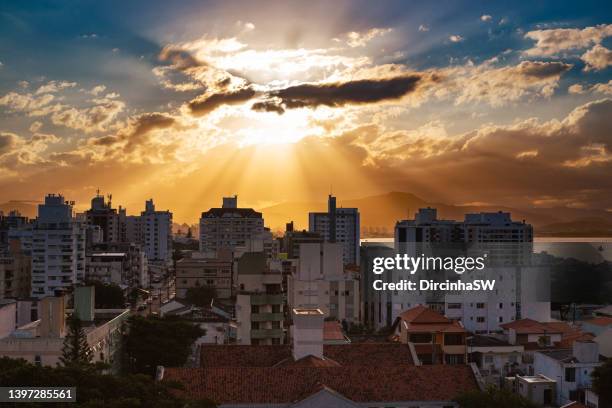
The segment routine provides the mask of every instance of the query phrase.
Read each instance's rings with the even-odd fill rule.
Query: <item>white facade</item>
[[[148,260],[155,261],[170,262],[172,259],[172,213],[168,211],[156,211],[155,206],[152,199],[146,201],[146,207],[145,211],[141,213],[141,217],[143,225],[144,241],[144,248]]]
[[[577,391],[591,388],[592,382],[591,375],[595,368],[600,366],[598,345],[594,342],[588,342],[576,341],[573,346],[573,350],[560,350],[542,351],[534,353],[534,373],[543,375],[557,382],[556,397],[556,404],[561,405],[578,400]]]
[[[72,215],[72,203],[65,202],[63,196],[50,194],[45,199],[45,204],[39,205],[36,223],[32,230],[31,246],[32,256],[32,296],[41,297],[54,295],[56,291],[66,290],[84,279],[85,269],[85,257],[86,231],[84,223],[75,220]]]
[[[321,310],[326,318],[333,318],[341,321],[360,322],[360,288],[358,275],[353,272],[344,270],[342,258],[343,256],[342,245],[338,243],[309,243],[300,245],[300,253],[298,267],[296,273],[287,277],[288,287],[288,305],[293,308],[312,308]]]

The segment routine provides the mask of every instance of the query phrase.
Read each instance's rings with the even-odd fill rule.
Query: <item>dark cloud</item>
[[[518,72],[526,76],[534,77],[540,79],[555,77],[560,75],[568,71],[572,68],[572,65],[559,62],[524,61],[517,66]]]
[[[17,135],[10,133],[0,133],[0,155],[10,152],[15,146],[18,142],[19,138]]]
[[[245,102],[253,98],[256,94],[255,90],[250,87],[246,87],[239,90],[213,94],[209,96],[201,96],[189,102],[188,105],[190,110],[193,115],[198,116],[206,115],[220,106],[225,105],[233,105]]]
[[[161,113],[154,112],[143,114],[132,119],[128,127],[124,128],[115,135],[110,135],[92,139],[91,140],[92,145],[111,147],[121,143],[127,152],[133,151],[135,147],[146,142],[146,136],[152,131],[158,129],[164,129],[170,127],[175,124],[176,120],[172,117]]]
[[[159,55],[159,60],[166,62],[171,62],[174,68],[180,71],[184,71],[193,68],[207,66],[205,62],[199,60],[187,51],[182,49],[171,47],[166,47],[162,49]]]
[[[281,105],[280,101],[264,101],[260,102],[257,102],[252,105],[251,109],[255,111],[264,112],[275,112],[280,115],[284,113],[285,109]]]
[[[423,78],[421,75],[412,74],[383,79],[365,79],[339,83],[307,84],[294,86],[271,92],[267,95],[274,99],[255,104],[251,107],[255,110],[282,113],[287,109],[307,107],[316,107],[322,105],[333,107],[339,107],[348,104],[361,104],[374,103],[386,100],[398,99],[414,91]]]

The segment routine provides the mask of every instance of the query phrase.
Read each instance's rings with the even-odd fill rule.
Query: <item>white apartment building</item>
[[[152,198],[146,201],[145,206],[145,211],[141,212],[141,216],[125,216],[125,234],[128,242],[138,243],[143,246],[148,261],[155,263],[169,263],[172,259],[172,213],[169,211],[157,211]]]
[[[264,239],[264,221],[260,212],[257,212],[251,208],[238,208],[237,196],[232,197],[223,197],[223,204],[221,208],[212,208],[207,211],[202,213],[200,220],[200,252],[215,252],[223,248],[227,248],[248,247],[250,240]]]
[[[297,272],[287,277],[288,287],[288,304],[290,308],[303,308],[318,309],[322,311],[325,317],[347,322],[356,323],[360,321],[360,304],[359,275],[357,270],[344,269],[343,260],[343,246],[338,243],[304,243],[299,246],[300,253]]]
[[[85,227],[83,223],[74,219],[72,214],[73,202],[66,202],[61,195],[50,194],[45,197],[45,203],[38,206],[38,217],[31,231],[32,279],[32,296],[37,297],[52,296],[58,291],[66,290],[84,279],[85,267]]]
[[[532,259],[533,245],[533,234],[531,225],[521,222],[512,221],[510,214],[501,212],[493,213],[466,214],[464,222],[437,219],[437,209],[427,208],[418,210],[413,219],[396,223],[394,249],[382,247],[369,247],[364,249],[367,258],[363,264],[365,278],[362,287],[364,294],[364,314],[366,322],[380,328],[391,324],[403,310],[419,305],[426,305],[454,320],[460,320],[467,330],[480,334],[501,331],[500,325],[517,319],[528,318],[540,321],[550,321],[550,303],[543,298],[541,289],[547,286],[547,265],[539,265]],[[381,279],[385,282],[394,282],[411,278],[405,271],[387,270],[380,276],[372,277],[372,258],[376,256],[392,257],[397,253],[418,257],[422,255],[446,257],[468,256],[479,257],[486,255],[485,270],[468,272],[461,275],[449,271],[428,275],[423,271],[418,271],[415,279],[458,280],[469,282],[476,279],[495,280],[493,291],[439,292],[426,290],[408,291],[373,291],[371,279]]]
[[[337,242],[343,245],[343,260],[344,264],[359,265],[360,259],[360,215],[357,208],[337,208],[336,203],[336,196],[328,195],[328,212],[313,212],[309,213],[309,232],[318,233],[327,242]]]

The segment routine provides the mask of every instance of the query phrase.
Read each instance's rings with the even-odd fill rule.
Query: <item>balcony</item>
[[[283,304],[283,294],[252,294],[251,297],[251,305],[274,305],[279,304],[277,305]]]
[[[284,334],[283,329],[258,329],[256,330],[251,330],[251,338],[254,339],[278,338],[281,338]]]
[[[280,321],[284,320],[284,316],[283,313],[255,313],[251,315],[251,321],[255,322],[276,321]]]

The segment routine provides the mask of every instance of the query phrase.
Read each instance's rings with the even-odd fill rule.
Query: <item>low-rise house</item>
[[[201,366],[197,368],[167,368],[159,370],[158,379],[182,382],[185,394],[194,398],[210,398],[222,408],[255,407],[299,407],[303,408],[326,407],[352,408],[357,407],[446,408],[459,406],[453,400],[462,393],[479,389],[474,372],[469,365],[445,366],[415,366],[409,345],[398,343],[376,343],[324,344],[324,315],[319,309],[293,309],[293,344],[276,346],[248,346],[238,345],[216,346],[201,346]]]
[[[392,327],[395,339],[402,343],[412,345],[421,364],[467,364],[466,330],[458,322],[453,321],[438,313],[424,306],[416,306],[400,314]]]
[[[506,378],[506,385],[512,389],[516,393],[530,401],[540,406],[547,407],[555,406],[556,394],[556,381],[543,375],[527,376],[516,375],[515,377],[510,377]]]
[[[518,370],[524,348],[522,345],[513,345],[499,338],[487,335],[475,335],[467,337],[467,350],[470,361],[476,363],[479,369],[481,374],[487,383],[500,386],[503,378],[514,375]]]
[[[612,317],[604,316],[600,316],[582,322],[582,327],[583,331],[587,332],[592,333],[596,336],[601,334],[608,329],[612,328]]]
[[[603,316],[608,317],[612,317],[612,305],[610,305],[594,310],[594,312],[593,313],[595,317],[599,317]]]
[[[69,311],[65,306],[65,296],[59,297],[46,297],[39,300],[38,311],[40,319],[19,327],[6,336],[0,339],[0,357],[21,358],[35,364],[51,366],[57,365],[62,352],[65,337],[68,331],[66,318]],[[94,309],[94,302],[93,287],[76,287],[74,298],[75,307],[73,311],[81,320],[87,341],[92,353],[93,362],[104,362],[111,365],[111,371],[118,371],[121,363],[120,355],[123,325],[129,315],[129,309]],[[15,322],[15,314],[10,324]]]
[[[236,323],[231,316],[218,308],[212,306],[206,307],[199,307],[173,299],[160,307],[160,316],[178,316],[182,319],[198,325],[206,333],[195,341],[196,346],[203,344],[227,344],[235,342],[236,336]]]
[[[599,346],[599,351],[601,355],[607,358],[612,358],[612,328],[608,328],[593,339]]]
[[[576,401],[585,401],[585,391],[590,389],[592,385],[591,374],[601,363],[599,352],[598,344],[592,341],[575,341],[571,349],[542,350],[535,353],[534,357],[534,368],[535,372],[557,381],[556,404],[561,405]]]

